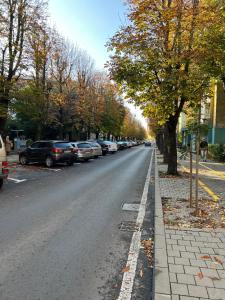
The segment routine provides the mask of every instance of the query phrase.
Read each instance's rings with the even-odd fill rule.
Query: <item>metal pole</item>
[[[198,198],[199,180],[199,159],[200,141],[200,130],[201,112],[201,100],[200,102],[199,112],[198,119],[198,126],[197,130],[196,145],[196,182],[195,199],[195,206],[196,214],[198,214]]]
[[[192,198],[192,193],[193,187],[192,189],[193,185],[192,179],[193,171],[193,164],[192,149],[192,141],[190,141],[190,207],[192,207],[193,197]]]

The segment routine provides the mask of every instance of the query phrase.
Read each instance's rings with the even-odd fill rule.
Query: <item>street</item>
[[[138,214],[137,210],[122,210],[123,204],[140,204],[152,153],[152,149],[139,146],[86,163],[76,164],[72,167],[57,167],[58,171],[41,169],[38,174],[34,171],[22,173],[21,178],[27,180],[18,183],[10,181],[0,193],[0,300],[23,300],[58,300],[79,300],[118,299],[123,276],[122,270],[126,265],[134,227]],[[148,299],[151,292],[151,269],[145,261],[142,249],[140,251],[131,299]],[[149,187],[149,191],[142,233],[144,238],[148,239],[152,235],[153,213],[153,182]],[[153,174],[154,163],[149,173]],[[139,276],[140,269],[145,276]]]

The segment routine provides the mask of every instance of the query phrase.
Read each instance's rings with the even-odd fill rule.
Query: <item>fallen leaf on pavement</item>
[[[205,256],[201,256],[201,259],[207,259],[205,260],[210,259],[212,258],[208,255],[203,255]]]
[[[196,275],[200,278],[198,279],[203,279],[204,276],[203,276],[202,272],[200,272]]]
[[[130,270],[130,266],[127,266],[123,268],[121,272],[124,273],[129,271]]]
[[[220,264],[223,265],[223,264],[222,260],[217,257],[214,257],[215,261]]]

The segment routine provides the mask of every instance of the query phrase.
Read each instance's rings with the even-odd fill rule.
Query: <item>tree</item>
[[[213,22],[204,22],[203,26],[201,33],[201,39],[199,39],[198,44],[201,52],[200,53],[199,58],[201,65],[202,71],[208,73],[212,77],[217,79],[222,80],[225,89],[225,61],[224,57],[225,49],[225,8],[224,1],[214,0],[209,3],[211,4],[209,13]]]
[[[112,84],[109,80],[107,80],[104,86],[104,110],[102,122],[102,130],[103,132],[107,137],[109,140],[111,135],[115,137],[119,137],[121,134],[121,132],[125,115],[125,110],[123,102],[118,96],[117,90],[116,86]]]
[[[73,73],[75,66],[76,54],[77,56],[76,50],[77,51],[73,44],[66,40],[56,32],[54,32],[52,37],[53,41],[52,42],[54,46],[52,47],[51,56],[50,60],[51,60],[50,76],[52,84],[52,99],[55,103],[56,112],[57,118],[57,126],[59,129],[59,134],[60,138],[64,138],[66,126],[72,122],[72,118],[74,113],[74,105],[71,105],[71,100],[73,103],[74,97],[74,91],[75,89],[72,80]]]
[[[127,98],[131,99],[144,110],[144,115],[158,120],[159,125],[164,125],[168,133],[168,139],[167,143],[168,153],[168,174],[177,174],[176,128],[180,114],[185,104],[192,106],[199,102],[208,84],[208,77],[200,71],[198,62],[201,52],[197,44],[198,37],[203,25],[208,22],[212,24],[214,20],[210,17],[210,6],[195,0],[190,1],[184,0],[128,0],[130,12],[128,16],[130,24],[121,28],[112,38],[108,44],[108,50],[114,51],[108,64],[108,66],[111,76],[120,85],[121,91],[125,94]]]
[[[10,92],[14,84],[19,78],[21,74],[27,67],[26,57],[25,52],[27,39],[29,34],[30,24],[31,19],[38,13],[40,7],[44,4],[43,2],[28,0],[0,0],[0,43],[1,47],[0,52],[0,132],[3,132],[6,124],[10,99]]]

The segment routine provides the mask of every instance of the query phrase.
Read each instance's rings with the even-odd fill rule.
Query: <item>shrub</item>
[[[208,148],[209,155],[212,159],[223,162],[225,161],[225,145],[219,144],[210,144]]]
[[[32,139],[28,139],[26,142],[26,146],[28,147],[33,143]]]

